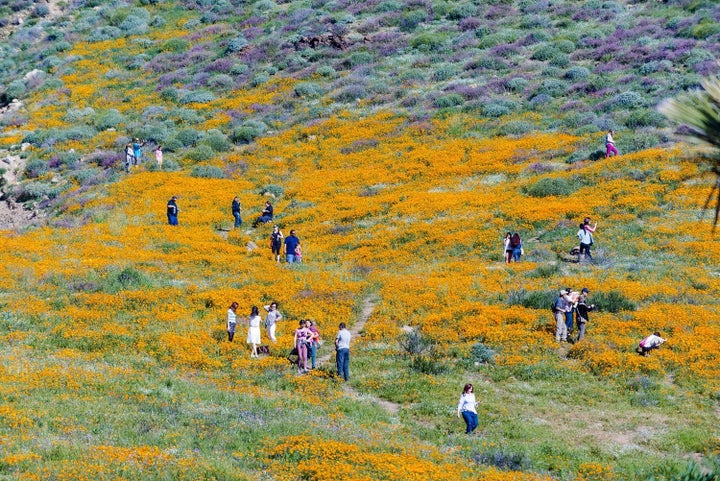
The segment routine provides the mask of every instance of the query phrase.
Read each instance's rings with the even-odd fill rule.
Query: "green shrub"
[[[195,144],[199,139],[201,135],[196,129],[186,128],[182,129],[175,134],[175,139],[179,141],[183,146],[191,146]]]
[[[161,51],[168,51],[177,53],[182,52],[188,49],[190,43],[186,40],[181,38],[171,38],[164,43],[160,48]]]
[[[260,72],[254,76],[250,83],[252,87],[256,87],[268,82],[270,80],[270,76],[269,74],[264,72]]]
[[[316,73],[321,76],[325,77],[329,77],[333,76],[336,72],[334,68],[330,66],[324,65],[317,68]]]
[[[514,92],[520,92],[524,90],[527,86],[528,82],[527,80],[521,77],[516,77],[508,80],[508,88]]]
[[[301,82],[296,84],[294,89],[295,93],[298,97],[314,98],[318,97],[323,94],[323,89],[318,84],[310,82]]]
[[[495,351],[481,342],[477,342],[477,343],[473,345],[470,355],[470,359],[473,363],[488,364],[494,364],[495,358]]]
[[[220,130],[214,129],[208,132],[206,136],[202,140],[202,144],[210,146],[215,152],[226,152],[232,150],[232,144],[224,134]]]
[[[401,336],[398,342],[401,348],[405,353],[413,355],[419,355],[430,352],[434,349],[434,342],[425,336],[418,330],[411,330]]]
[[[440,36],[435,33],[422,33],[410,39],[409,43],[411,47],[417,50],[424,51],[433,51],[437,49],[442,46],[444,40]]]
[[[560,272],[560,265],[557,263],[549,263],[547,264],[539,265],[538,267],[531,271],[527,273],[527,276],[531,278],[543,278],[547,279],[552,277]]]
[[[439,108],[444,108],[455,107],[463,104],[464,100],[462,96],[458,94],[450,94],[439,97],[435,101],[435,105]]]
[[[575,81],[590,77],[590,71],[584,67],[577,66],[577,65],[569,68],[567,72],[565,72],[565,78],[569,80]]]
[[[93,122],[95,126],[98,130],[105,130],[110,128],[114,128],[123,122],[123,117],[121,113],[116,109],[111,109],[104,112],[97,114]]]
[[[212,92],[206,91],[192,91],[184,94],[179,100],[181,104],[200,103],[208,103],[213,101],[216,97]]]
[[[657,111],[646,109],[641,109],[637,110],[633,110],[625,120],[624,125],[630,129],[636,129],[644,127],[662,127],[665,122],[665,117]]]
[[[546,177],[522,189],[528,195],[532,197],[565,196],[572,194],[578,187],[574,185],[565,178]]]
[[[231,140],[236,144],[246,144],[252,142],[257,137],[263,134],[268,129],[262,122],[252,121],[247,121],[239,127],[234,129],[231,134]]]
[[[507,299],[507,305],[519,305],[523,307],[550,311],[550,309],[558,295],[558,292],[554,290],[536,291],[527,291],[521,288],[519,289],[509,291]]]
[[[555,46],[549,44],[545,44],[535,49],[531,57],[532,59],[540,61],[547,61],[561,53]]]
[[[186,151],[182,158],[196,162],[200,162],[205,161],[212,159],[215,155],[215,153],[211,147],[203,144],[193,149]]]
[[[636,309],[636,305],[621,292],[616,290],[606,291],[599,290],[592,295],[592,301],[595,305],[597,310],[606,312],[617,313],[621,311],[633,311]]]
[[[426,11],[422,10],[412,10],[405,13],[401,18],[399,22],[399,28],[404,32],[411,32],[415,30],[418,25],[426,20],[427,16]]]
[[[520,136],[528,133],[535,129],[535,125],[528,121],[518,120],[514,120],[506,123],[499,127],[498,131],[501,135],[514,136]]]
[[[191,174],[192,177],[201,178],[207,178],[222,179],[226,177],[224,171],[218,167],[214,166],[202,165],[198,165],[193,167]]]

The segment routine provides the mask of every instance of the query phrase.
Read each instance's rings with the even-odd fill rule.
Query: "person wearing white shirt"
[[[457,416],[458,418],[462,416],[466,424],[466,434],[470,434],[478,427],[478,418],[476,408],[477,404],[474,393],[474,389],[473,384],[469,383],[465,385],[458,404],[457,411]]]
[[[659,332],[655,332],[648,336],[640,342],[638,349],[639,353],[644,356],[647,356],[652,349],[657,349],[662,344],[667,341],[661,337]]]
[[[606,158],[610,157],[611,152],[615,156],[619,155],[617,148],[616,149],[613,136],[615,131],[611,129],[607,133],[605,138],[606,148]]]
[[[591,245],[594,243],[593,240],[592,233],[587,230],[584,223],[579,225],[579,230],[577,233],[580,242],[579,259],[580,263],[584,261],[587,256],[592,262],[592,256],[590,252]]]
[[[266,315],[265,325],[268,336],[273,343],[277,343],[275,332],[276,332],[277,322],[283,318],[283,317],[277,308],[277,303],[273,301],[270,305],[264,306],[266,311],[268,312],[267,317]]]

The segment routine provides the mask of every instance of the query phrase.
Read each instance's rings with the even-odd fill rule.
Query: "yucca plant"
[[[713,227],[713,232],[717,226],[720,213],[720,78],[708,78],[701,82],[702,89],[690,91],[675,98],[667,100],[660,104],[659,110],[671,120],[687,126],[690,130],[689,135],[697,139],[712,148],[702,154],[701,160],[707,163],[717,178],[705,203],[704,208],[708,207],[715,198],[715,211]]]

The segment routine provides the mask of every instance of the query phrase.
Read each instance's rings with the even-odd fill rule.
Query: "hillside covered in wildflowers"
[[[455,1],[74,1],[42,3],[0,0],[0,145],[2,206],[7,215],[0,238],[0,480],[416,480],[561,481],[716,479],[720,464],[720,249],[705,205],[716,179],[702,161],[708,153],[683,140],[688,128],[673,124],[655,109],[660,102],[694,88],[720,71],[720,6],[708,0],[654,2],[537,0]],[[594,305],[584,340],[557,343],[551,305],[564,287],[587,288]],[[252,360],[245,336],[250,307],[279,303],[278,341],[267,354]],[[315,320],[323,341],[317,356],[332,359],[302,376],[286,360],[299,319]],[[293,228],[303,243],[303,263],[277,263],[268,246],[272,223],[250,227],[268,199],[275,205],[274,220],[286,235]],[[368,304],[373,310],[352,338],[349,382],[335,378],[333,342],[340,321],[357,328]],[[456,413],[457,399],[467,382],[474,383],[480,428],[469,437]],[[586,216],[596,223],[591,262],[576,262],[577,228]],[[503,262],[505,232],[521,234],[524,254],[518,262]],[[668,341],[647,357],[636,352],[639,341],[656,330]],[[234,300],[240,304],[238,335],[230,343],[225,332],[227,308]],[[143,144],[141,162],[126,169],[124,148],[136,138]],[[604,134],[613,128],[620,155],[605,159]],[[167,225],[166,203],[177,196],[179,226]],[[235,229],[229,205],[237,195],[244,223]],[[152,152],[160,144],[165,154],[160,166]]]

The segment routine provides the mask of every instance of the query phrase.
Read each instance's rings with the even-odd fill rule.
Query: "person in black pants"
[[[266,201],[264,210],[262,211],[261,216],[257,218],[253,224],[253,227],[257,227],[257,224],[262,223],[267,223],[272,221],[273,217],[273,207],[270,201]]]

